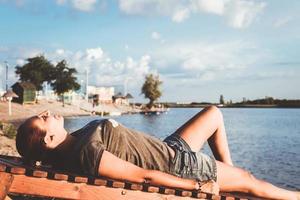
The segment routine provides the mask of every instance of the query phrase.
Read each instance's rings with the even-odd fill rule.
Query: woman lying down
[[[203,182],[213,180],[219,185],[220,191],[229,192],[233,191],[249,193],[255,196],[273,199],[300,200],[299,192],[286,190],[256,178],[248,172],[233,165],[229,149],[221,111],[216,106],[209,106],[202,110],[173,133],[162,141],[153,137],[125,127],[114,120],[106,119],[92,121],[80,129],[70,134],[64,128],[64,118],[58,115],[53,115],[48,111],[29,118],[19,127],[16,139],[17,151],[28,161],[39,161],[50,164],[56,168],[63,169],[78,173],[83,173],[95,176],[99,175],[121,180],[140,183],[146,182],[154,185],[179,188],[189,190],[198,190]],[[199,152],[202,146],[207,141],[213,153],[214,158]]]

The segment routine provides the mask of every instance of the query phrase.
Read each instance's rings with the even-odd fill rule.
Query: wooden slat
[[[148,192],[155,193],[159,192],[159,187],[152,186],[148,186],[147,189]]]
[[[125,183],[123,182],[117,181],[113,181],[112,186],[112,187],[117,188],[124,188],[125,187]]]
[[[5,199],[9,190],[13,180],[13,176],[11,174],[3,172],[0,172],[0,200],[1,200]]]
[[[88,178],[87,177],[77,176],[74,178],[74,182],[77,183],[87,183],[88,182]]]
[[[60,173],[55,173],[53,177],[55,180],[62,180],[67,181],[68,179],[68,175]]]
[[[251,197],[247,195],[243,194],[231,193],[224,193],[220,196],[212,195],[204,193],[200,193],[175,189],[160,187],[151,186],[147,184],[126,183],[118,181],[110,180],[103,178],[98,178],[79,176],[73,175],[68,173],[58,172],[48,167],[41,166],[37,168],[31,166],[27,166],[23,164],[20,158],[16,157],[6,156],[0,155],[0,172],[9,172],[13,174],[22,174],[20,175],[13,175],[17,177],[24,176],[27,183],[27,179],[33,179],[29,176],[41,177],[36,179],[46,180],[46,182],[50,181],[54,181],[56,183],[55,186],[60,191],[62,187],[56,185],[57,184],[62,184],[69,183],[68,187],[72,189],[68,190],[75,192],[73,195],[76,193],[83,193],[78,191],[87,186],[81,186],[84,185],[90,186],[93,185],[97,185],[94,187],[103,188],[101,186],[108,186],[112,191],[116,191],[115,187],[116,188],[123,188],[120,194],[123,196],[127,196],[132,192],[137,191],[141,191],[145,195],[150,193],[154,195],[161,195],[165,194],[173,196],[172,194],[183,196],[207,199],[220,200],[245,200],[250,199],[257,200],[262,198]],[[43,182],[43,187],[49,189]],[[130,189],[132,191],[128,193],[126,189]],[[205,187],[201,187],[202,190],[205,190]],[[68,193],[67,198],[71,198]],[[29,191],[24,191],[25,194]],[[65,198],[63,197],[57,197],[60,198]],[[49,179],[44,179],[47,177]],[[206,192],[210,192],[209,190]]]
[[[175,189],[173,189],[165,188],[164,191],[165,194],[175,195]]]
[[[94,182],[95,185],[102,186],[106,186],[107,184],[107,180],[101,179],[95,179]]]
[[[131,183],[130,189],[134,190],[138,190],[142,191],[143,189],[143,185],[141,184],[137,184],[133,183],[132,185]]]
[[[10,172],[10,173],[15,174],[19,174],[20,175],[25,174],[26,170],[25,168],[21,167],[11,167]]]
[[[101,186],[97,186],[89,185],[81,183],[72,183],[64,181],[59,181],[51,180],[44,178],[40,178],[28,177],[24,175],[14,175],[14,181],[13,181],[9,191],[11,193],[32,195],[39,196],[44,196],[57,198],[78,199],[98,199],[105,200],[118,199],[137,200],[135,199],[144,200],[163,200],[161,199],[175,200],[190,199],[188,198],[180,197],[172,195],[165,195],[157,193],[150,193],[138,191],[128,190],[123,189],[119,188],[113,188]],[[57,192],[62,190],[63,188],[63,192]]]
[[[0,164],[0,172],[5,172],[6,168],[6,165],[2,164]]]
[[[44,178],[47,177],[48,173],[44,171],[38,170],[34,170],[32,174],[34,177]]]

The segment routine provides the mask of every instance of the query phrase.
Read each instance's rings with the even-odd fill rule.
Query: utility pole
[[[127,95],[128,83],[129,80],[133,78],[129,77],[126,77],[124,83],[124,96]]]
[[[88,102],[88,69],[86,69],[86,92],[85,96],[86,94],[85,98]]]
[[[8,62],[6,61],[4,62],[6,66],[6,91],[8,91]]]

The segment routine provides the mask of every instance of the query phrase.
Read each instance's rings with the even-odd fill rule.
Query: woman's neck
[[[64,141],[55,148],[55,152],[56,151],[62,154],[63,155],[68,154],[71,150],[72,152],[72,147],[76,141],[76,138],[73,136],[69,134],[68,133]]]

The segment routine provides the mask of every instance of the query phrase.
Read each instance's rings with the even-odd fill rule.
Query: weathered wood
[[[94,182],[95,185],[102,186],[106,186],[107,184],[107,180],[101,179],[95,179]]]
[[[135,199],[144,200],[166,200],[164,199],[175,200],[188,199],[188,198],[171,195],[165,195],[157,193],[150,193],[119,188],[113,188],[102,186],[97,186],[89,185],[81,183],[72,183],[64,181],[59,181],[51,180],[44,178],[28,177],[24,175],[14,175],[14,180],[10,188],[9,192],[19,194],[24,194],[38,196],[44,196],[57,198],[78,199],[96,199],[107,200],[116,199],[137,200]],[[57,192],[62,191],[64,192]]]
[[[6,173],[11,175],[14,179],[10,188],[9,192],[13,193],[40,196],[44,196],[56,198],[81,199],[129,199],[127,200],[136,199],[191,199],[190,197],[201,199],[222,200],[245,200],[249,199],[254,200],[263,199],[248,196],[244,194],[230,193],[222,193],[219,195],[208,194],[216,191],[215,190],[219,188],[213,185],[205,184],[201,185],[201,192],[193,191],[189,191],[172,188],[160,187],[152,186],[148,184],[143,184],[126,182],[108,179],[104,177],[94,177],[78,176],[67,172],[57,171],[48,166],[41,166],[37,167],[25,165],[19,157],[4,156],[0,154],[0,173]]]
[[[68,179],[68,175],[59,173],[55,173],[53,177],[55,180],[62,180],[67,181]]]
[[[6,168],[6,165],[2,164],[0,164],[0,172],[5,172]]]
[[[141,184],[137,184],[133,183],[132,185],[131,183],[130,189],[135,190],[140,190],[140,192],[143,188],[143,185]]]
[[[19,175],[24,174],[25,174],[26,170],[25,168],[21,167],[13,167],[10,169],[10,173],[15,174],[21,174]]]
[[[14,177],[11,174],[3,172],[0,172],[0,200],[4,200],[6,198],[7,194],[8,193]]]
[[[86,177],[76,176],[74,180],[75,183],[87,183],[88,182],[88,178]]]
[[[48,173],[44,171],[38,170],[34,170],[32,175],[35,177],[43,178],[47,177]]]
[[[125,187],[125,183],[124,182],[114,181],[113,180],[112,187],[117,188],[124,188]]]

